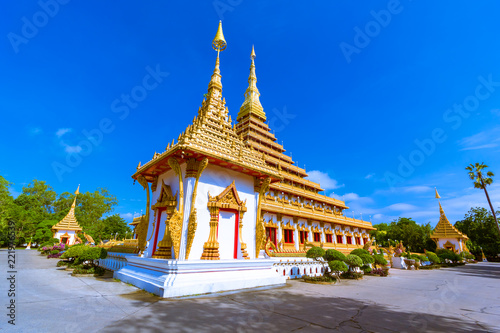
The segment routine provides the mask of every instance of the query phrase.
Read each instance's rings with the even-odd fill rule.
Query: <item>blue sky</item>
[[[492,1],[375,1],[359,3],[325,1],[321,2],[228,0],[196,2],[165,1],[105,3],[98,1],[41,0],[8,2],[2,12],[0,54],[0,108],[2,117],[0,174],[13,183],[13,195],[33,179],[46,180],[58,193],[73,192],[79,183],[83,192],[106,186],[120,200],[116,211],[129,221],[145,209],[145,192],[130,179],[139,161],[147,162],[155,151],[160,152],[192,121],[206,92],[216,55],[210,45],[221,19],[228,47],[221,54],[221,70],[224,96],[233,120],[241,106],[249,72],[251,46],[255,45],[258,86],[265,111],[276,136],[301,167],[305,165],[311,179],[320,181],[328,195],[343,197],[351,208],[347,215],[372,219],[373,223],[388,222],[399,216],[412,217],[419,223],[437,223],[439,216],[433,188],[438,187],[445,211],[452,222],[462,218],[471,206],[486,206],[485,194],[473,188],[464,169],[469,163],[484,162],[500,174],[500,45],[498,41],[500,3]],[[500,187],[495,184],[489,188],[496,207],[500,207]]]

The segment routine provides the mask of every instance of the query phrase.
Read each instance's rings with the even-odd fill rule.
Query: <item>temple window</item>
[[[287,243],[292,243],[294,242],[293,235],[293,229],[285,229],[284,232],[284,238],[285,238],[284,242]]]
[[[363,244],[367,244],[368,242],[368,238],[364,237],[363,240]]]
[[[343,243],[343,239],[342,235],[337,235],[336,239],[337,237],[337,243],[342,244]]]
[[[307,240],[308,236],[308,232],[306,231],[300,231],[300,244],[305,244],[303,243]]]
[[[359,237],[355,237],[356,243],[357,245],[361,245],[361,238]]]
[[[320,242],[321,240],[320,233],[315,232],[313,233],[314,241],[315,242]]]
[[[346,236],[347,244],[352,244],[352,236]]]
[[[326,236],[326,241],[327,243],[331,243],[333,242],[332,238],[332,234],[328,234],[324,235]]]
[[[266,227],[266,240],[269,239],[270,239],[273,244],[275,245],[277,244],[276,239],[276,228],[270,227]]]

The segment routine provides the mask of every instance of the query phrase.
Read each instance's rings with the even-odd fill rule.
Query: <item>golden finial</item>
[[[137,167],[137,171],[141,166],[141,163],[140,161]]]
[[[225,41],[222,29],[222,23],[220,20],[217,32],[213,41],[212,42],[212,46],[214,49],[215,50],[219,52],[220,51],[224,51],[227,45],[226,41]]]
[[[254,45],[252,45],[252,50],[250,58],[253,60],[257,57],[256,56],[254,49]]]
[[[435,198],[437,199],[441,198],[439,194],[438,193],[437,188],[435,188]]]
[[[79,191],[80,183],[77,188],[77,189],[74,194],[75,194],[75,196],[79,194],[80,192]]]

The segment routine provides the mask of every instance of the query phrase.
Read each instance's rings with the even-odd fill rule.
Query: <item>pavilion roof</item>
[[[82,229],[79,225],[77,221],[75,216],[76,198],[79,193],[79,187],[78,187],[75,193],[75,197],[71,207],[67,215],[60,221],[55,225],[52,228],[52,230],[68,230],[81,231]]]
[[[431,239],[448,238],[457,238],[468,239],[468,237],[457,229],[449,222],[440,203],[439,202],[440,214],[440,219],[433,232],[431,235]]]

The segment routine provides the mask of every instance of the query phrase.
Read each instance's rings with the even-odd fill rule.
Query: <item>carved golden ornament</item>
[[[320,233],[323,231],[316,225],[312,227],[310,228],[312,228],[312,232],[316,233]]]
[[[180,242],[182,234],[182,225],[183,221],[182,217],[184,212],[183,205],[184,198],[183,197],[183,184],[182,171],[178,162],[175,157],[171,157],[167,160],[169,165],[178,177],[179,181],[179,210],[175,209],[172,217],[169,223],[169,227],[171,235],[174,250],[175,258],[179,260],[180,248]]]
[[[288,223],[282,222],[281,225],[282,229],[291,229],[295,230],[296,229],[295,225],[291,223],[291,221],[286,222]]]
[[[298,228],[296,228],[300,231],[304,231],[308,232],[311,230],[305,225],[298,225]]]
[[[193,209],[190,214],[189,218],[188,229],[187,241],[186,248],[186,261],[189,257],[189,256],[191,248],[194,238],[197,227],[197,216],[196,209]]]
[[[268,222],[265,222],[265,227],[276,228],[280,227],[277,225],[279,224],[272,221],[274,220],[270,219],[269,218]]]
[[[151,186],[151,190],[153,193],[156,192],[158,183],[158,176],[154,176]]]
[[[176,208],[169,222],[169,226],[174,252],[175,258],[178,259],[179,257],[180,247],[180,243],[182,231],[182,216]]]
[[[256,226],[256,258],[258,258],[260,250],[265,244],[265,224],[263,219],[257,223]]]
[[[269,187],[272,179],[268,177],[263,180],[261,186],[260,184],[260,189],[258,203],[257,211],[256,226],[256,239],[255,258],[257,258],[261,249],[264,245],[265,228],[262,216],[262,209],[261,211],[262,201],[265,193],[269,191]],[[263,234],[257,234],[258,230],[264,228]]]

